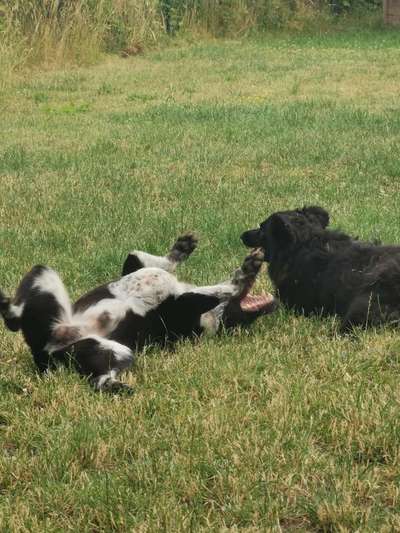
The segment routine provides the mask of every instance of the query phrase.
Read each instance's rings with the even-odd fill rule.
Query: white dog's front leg
[[[154,267],[159,268],[168,272],[174,272],[178,264],[186,260],[196,248],[198,240],[192,233],[188,233],[179,237],[171,248],[169,252],[166,256],[157,256],[143,251],[135,250],[129,253],[123,267],[123,275],[126,275],[142,268]]]
[[[213,309],[201,315],[200,324],[206,333],[210,334],[214,334],[219,330],[225,310],[231,298],[240,298],[246,293],[253,283],[261,267],[264,257],[263,251],[256,250],[249,254],[245,259],[241,267],[235,271],[231,281],[224,284],[208,287],[200,287],[192,291],[194,292],[206,290],[208,295],[210,290],[215,290],[226,295],[226,287],[229,287],[230,295],[226,298],[221,298],[221,303]]]
[[[239,297],[248,290],[254,282],[262,264],[264,256],[262,251],[256,250],[246,257],[241,267],[236,270],[233,275],[231,280],[213,286],[195,287],[190,289],[191,293],[201,294],[218,297],[222,302],[231,299],[229,298]]]

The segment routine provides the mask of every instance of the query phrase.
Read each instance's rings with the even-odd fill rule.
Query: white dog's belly
[[[143,316],[149,311],[157,307],[170,296],[177,296],[184,291],[184,286],[170,273],[158,268],[144,268],[123,277],[117,281],[109,284],[108,288],[113,295],[119,300],[126,302],[129,307],[136,313]]]

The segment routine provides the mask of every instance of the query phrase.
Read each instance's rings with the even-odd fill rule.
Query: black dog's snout
[[[252,248],[260,247],[262,244],[260,238],[260,234],[259,230],[254,229],[256,230],[249,230],[242,233],[241,238],[242,241],[245,246]]]

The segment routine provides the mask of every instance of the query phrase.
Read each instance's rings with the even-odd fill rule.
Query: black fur
[[[201,333],[200,318],[202,314],[214,308],[220,302],[216,297],[189,293],[185,294],[177,298],[171,296],[161,303],[158,308],[147,313],[144,318],[130,311],[124,317],[108,337],[134,350],[140,350],[147,344],[167,345],[180,339]]]
[[[385,246],[358,241],[343,233],[327,229],[329,222],[329,214],[322,207],[307,207],[290,211],[277,212],[262,222],[259,228],[244,232],[241,237],[246,246],[263,248],[268,267],[269,275],[277,290],[280,300],[289,307],[308,315],[312,313],[327,315],[338,314],[341,319],[341,329],[346,332],[356,326],[376,326],[384,323],[399,324],[400,318],[400,246]]]
[[[138,270],[144,266],[137,256],[134,254],[129,254],[124,262],[122,270],[122,276],[124,276],[134,272]]]
[[[103,299],[110,298],[114,298],[108,287],[108,283],[100,286],[93,289],[82,296],[73,304],[73,308],[74,312],[78,311],[82,312],[98,302]]]

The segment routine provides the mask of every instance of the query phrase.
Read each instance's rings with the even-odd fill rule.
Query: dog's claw
[[[176,262],[181,262],[187,259],[196,248],[198,243],[197,237],[193,233],[189,232],[183,235],[178,238],[172,247],[168,257],[171,261]]]

